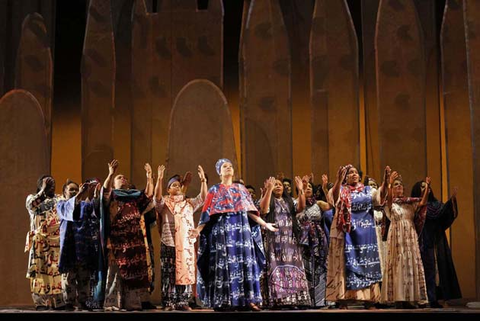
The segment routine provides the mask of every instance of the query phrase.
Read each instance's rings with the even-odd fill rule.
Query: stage
[[[155,310],[135,311],[96,312],[88,311],[35,311],[33,307],[18,308],[8,307],[0,308],[0,315],[6,314],[10,315],[27,314],[28,316],[37,315],[52,318],[65,319],[92,317],[106,319],[110,318],[114,319],[125,318],[125,319],[159,317],[163,320],[177,320],[182,319],[186,320],[205,321],[226,320],[230,321],[241,320],[255,321],[256,320],[292,320],[300,317],[302,321],[311,320],[332,320],[356,318],[360,318],[364,317],[370,320],[386,320],[386,318],[406,317],[416,319],[441,319],[450,320],[454,318],[477,320],[480,318],[480,309],[472,309],[464,306],[452,307],[448,307],[441,309],[434,309],[430,308],[420,309],[386,309],[366,310],[359,306],[357,307],[350,307],[346,310],[334,309],[285,310],[263,310],[259,312],[245,311],[217,312],[210,309],[198,309],[191,311],[164,311],[160,309]],[[402,313],[402,317],[397,315]]]

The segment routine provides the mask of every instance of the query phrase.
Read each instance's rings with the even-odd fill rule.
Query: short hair
[[[246,185],[245,187],[248,189],[253,189],[256,193],[256,189],[251,185]]]

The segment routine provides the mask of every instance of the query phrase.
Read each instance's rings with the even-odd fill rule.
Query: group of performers
[[[118,160],[108,164],[109,173],[103,184],[96,177],[79,184],[68,179],[62,188],[62,195],[55,195],[55,180],[49,175],[39,177],[36,193],[27,197],[26,206],[32,220],[25,248],[29,253],[27,277],[36,309],[96,310],[102,309],[106,311],[156,309],[149,299],[155,283],[153,246],[150,226],[156,223],[160,236],[161,293],[163,309],[190,311],[196,302],[215,311],[281,309],[334,308],[347,309],[349,305],[361,303],[368,309],[392,307],[401,308],[442,307],[438,301],[460,298],[461,294],[445,232],[457,217],[456,188],[447,203],[438,202],[431,189],[429,176],[415,184],[410,197],[406,196],[401,175],[386,166],[380,187],[374,179],[366,177],[363,184],[357,169],[353,165],[340,166],[333,184],[322,174],[322,183],[315,185],[313,174],[294,178],[295,199],[291,179],[279,177],[267,178],[258,198],[254,187],[235,179],[232,161],[222,158],[217,161],[216,170],[221,182],[208,188],[204,169],[199,165],[200,193],[194,198],[186,196],[192,173],[183,176],[175,175],[164,181],[165,166],[159,165],[155,181],[151,166],[145,164],[146,184],[144,190],[136,189],[123,174],[117,174]],[[194,222],[194,213],[201,208],[201,216],[197,227]]]

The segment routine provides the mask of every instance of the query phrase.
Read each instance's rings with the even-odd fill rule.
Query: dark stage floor
[[[125,311],[107,312],[71,311],[73,312],[59,311],[36,311],[31,307],[22,308],[4,307],[0,308],[0,316],[11,314],[11,315],[26,314],[29,316],[35,314],[49,318],[67,320],[90,317],[99,318],[103,320],[110,319],[117,319],[158,318],[162,320],[173,320],[177,321],[182,319],[200,321],[258,321],[265,321],[269,320],[280,321],[286,320],[291,321],[302,321],[313,320],[317,321],[347,319],[352,320],[351,317],[358,318],[365,318],[369,320],[375,320],[392,321],[398,317],[421,320],[451,320],[455,321],[458,319],[480,320],[480,309],[473,309],[463,306],[438,309],[427,308],[423,309],[388,309],[366,310],[361,307],[351,307],[347,310],[331,309],[321,310],[265,310],[258,312],[245,312],[241,311],[229,312],[215,312],[209,309],[200,309],[187,312],[181,311],[174,311],[152,310],[129,312]]]

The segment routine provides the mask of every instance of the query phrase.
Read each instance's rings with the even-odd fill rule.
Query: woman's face
[[[227,162],[226,162],[222,164],[221,169],[221,177],[233,177],[234,173],[233,166],[231,163]]]
[[[256,200],[256,193],[254,189],[250,188],[248,188],[248,190],[253,200]]]
[[[423,192],[424,193],[427,186],[426,182],[422,182],[421,187],[421,191],[423,196]]]
[[[283,184],[282,183],[284,189],[286,190],[287,194],[291,195],[292,189],[290,182],[286,181],[284,181]],[[283,191],[282,192],[283,194]]]
[[[375,189],[379,188],[378,187],[378,186],[375,180],[371,179],[369,179],[368,184],[369,186]]]
[[[351,167],[348,171],[346,177],[346,183],[349,185],[356,185],[359,181],[359,175],[357,170],[355,167]]]
[[[283,184],[280,180],[276,180],[275,183],[273,191],[274,196],[277,197],[281,197],[283,193],[284,189],[284,185]]]
[[[64,191],[64,195],[66,199],[69,199],[77,195],[79,191],[79,186],[75,183],[71,183],[66,186]]]
[[[182,191],[180,182],[176,181],[175,181],[169,186],[168,191],[167,191],[170,196],[180,195]]]
[[[398,180],[395,180],[393,183],[392,188],[394,196],[399,197],[404,195],[404,187],[402,182]]]
[[[305,196],[308,198],[312,197],[313,193],[313,187],[311,183],[308,183],[306,188],[305,191]]]
[[[117,189],[128,189],[130,186],[130,184],[127,179],[123,174],[120,174],[116,176],[114,180],[114,188]]]

